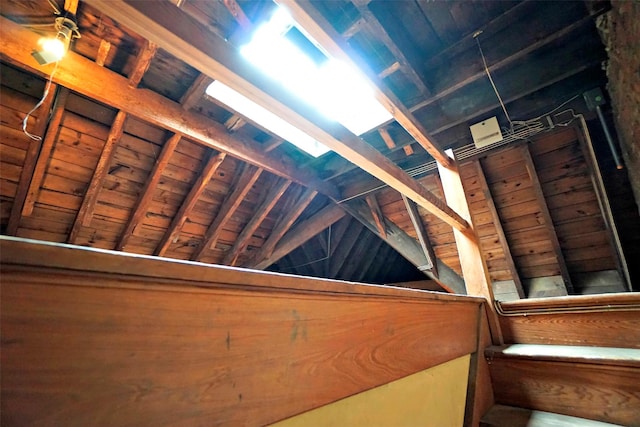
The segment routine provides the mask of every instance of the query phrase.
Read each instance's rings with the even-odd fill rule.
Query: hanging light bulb
[[[72,38],[79,38],[80,36],[76,23],[71,18],[56,18],[56,24],[57,34],[52,38],[41,39],[39,42],[41,49],[32,53],[32,55],[40,65],[47,65],[47,64],[60,61],[66,53],[69,47]]]

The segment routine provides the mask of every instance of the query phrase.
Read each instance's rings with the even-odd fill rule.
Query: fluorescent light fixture
[[[284,9],[278,7],[270,20],[256,29],[250,42],[241,48],[241,53],[249,62],[287,90],[295,94],[326,117],[340,123],[356,135],[360,135],[391,119],[391,115],[375,98],[373,90],[366,84],[366,80],[360,73],[339,61],[317,52],[323,61],[316,61],[286,36],[296,24]],[[303,132],[296,129],[299,136],[296,142],[273,126],[281,128],[284,121],[248,100],[242,101],[235,99],[236,106],[231,105],[214,93],[219,91],[227,93],[230,89],[217,82],[213,82],[211,91],[207,90],[207,93],[252,120],[316,157],[329,150]],[[251,110],[256,112],[256,107],[263,110],[260,119],[240,110],[240,104],[253,104]],[[313,149],[305,148],[309,143],[301,141],[313,141]],[[265,112],[272,118],[265,121]],[[245,98],[235,92],[235,96]]]
[[[329,151],[329,149],[304,132],[295,127],[276,115],[245,97],[229,87],[218,81],[215,81],[207,87],[206,91],[207,95],[215,98],[232,109],[305,151],[314,157],[317,157]]]

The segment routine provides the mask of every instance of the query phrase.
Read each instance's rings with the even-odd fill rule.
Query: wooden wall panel
[[[2,424],[123,425],[127,424],[234,425],[264,425],[408,375],[476,351],[478,309],[481,299],[375,287],[167,261],[71,247],[28,243],[1,238],[3,279],[1,284],[2,346]]]

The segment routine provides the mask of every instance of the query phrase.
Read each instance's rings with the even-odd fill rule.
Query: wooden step
[[[611,423],[630,426],[640,426],[640,349],[518,344],[496,347],[489,347],[485,352],[489,365],[496,403]]]
[[[596,427],[619,426],[619,425],[559,414],[502,405],[494,405],[483,417],[480,423],[480,427],[586,427]]]

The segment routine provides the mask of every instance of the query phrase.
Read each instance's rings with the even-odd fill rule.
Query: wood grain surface
[[[2,425],[263,425],[326,404],[476,351],[478,301],[473,298],[447,296],[446,301],[428,292],[390,289],[387,295],[381,288],[364,286],[370,293],[347,293],[347,289],[358,285],[326,281],[312,291],[314,280],[173,262],[174,273],[183,270],[183,279],[144,276],[146,271],[168,271],[164,261],[77,249],[48,247],[72,258],[73,269],[61,267],[65,259],[50,256],[59,267],[20,264],[19,259],[30,255],[5,237],[2,248],[1,318],[2,326]],[[189,281],[190,270],[209,269],[210,284],[201,279]],[[308,291],[269,285],[289,281],[308,285]],[[22,249],[29,248],[38,260],[37,244],[23,242]],[[131,270],[138,262],[142,268],[135,274]],[[91,272],[78,269],[83,262]],[[241,286],[243,276],[251,286]],[[231,275],[237,283],[229,285]]]

